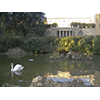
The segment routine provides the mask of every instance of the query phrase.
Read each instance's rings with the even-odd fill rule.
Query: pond
[[[90,84],[96,87],[100,86],[100,55],[93,55],[93,59],[92,61],[86,60],[66,60],[62,59],[56,60],[48,60],[46,59],[55,54],[36,54],[32,55],[0,55],[0,86],[1,86],[7,83],[11,85],[25,87],[29,87],[29,86],[32,81],[32,79],[38,76],[41,76],[46,78],[53,79],[55,81],[62,81],[62,82],[70,80],[68,81],[70,81],[74,79],[75,78],[81,78],[87,85]],[[20,64],[24,66],[24,70],[20,72],[11,73],[11,68],[10,64],[13,63],[15,65],[19,63]],[[34,59],[34,61],[29,61],[29,59]]]

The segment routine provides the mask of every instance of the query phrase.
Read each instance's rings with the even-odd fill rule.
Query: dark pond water
[[[18,86],[18,85],[22,87],[28,87],[30,84],[33,78],[38,77],[36,76],[41,76],[49,78],[51,78],[55,81],[62,81],[73,80],[73,78],[81,78],[87,84],[91,84],[95,86],[99,86],[100,80],[100,56],[98,55],[93,56],[93,60],[92,61],[84,60],[80,61],[76,60],[46,60],[46,58],[48,58],[54,54],[37,54],[35,55],[0,55],[0,86],[4,85],[5,83],[9,83],[7,84]],[[23,71],[18,73],[11,73],[10,68],[11,70],[10,64],[13,63],[14,65],[18,63],[24,66],[25,67]],[[34,61],[29,61],[29,59],[34,59]]]

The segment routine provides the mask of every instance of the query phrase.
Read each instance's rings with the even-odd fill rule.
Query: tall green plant
[[[100,52],[100,36],[96,36],[93,40],[93,54],[98,54],[99,56]]]

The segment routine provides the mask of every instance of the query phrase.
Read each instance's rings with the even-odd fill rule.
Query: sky
[[[5,10],[3,11],[24,12],[24,11],[27,12],[25,11],[32,12],[43,12],[45,13],[45,17],[49,18],[60,17],[91,17],[91,16],[93,17],[96,13],[100,13],[99,6],[100,6],[99,1],[100,0],[27,0],[29,1],[25,0],[27,1],[23,0],[15,0],[17,1],[9,0],[2,0],[2,2],[0,6],[0,11],[1,11]]]
[[[57,0],[59,1],[56,0],[55,4],[54,2],[50,3],[49,8],[51,4],[51,9],[48,10],[48,9],[45,11],[46,15],[46,17],[50,18],[55,17],[89,17],[93,16],[97,13],[100,13],[99,5],[100,7],[99,2],[99,0]]]

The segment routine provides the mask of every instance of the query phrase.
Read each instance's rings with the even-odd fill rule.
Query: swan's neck
[[[13,71],[13,64],[11,67],[11,71]]]

